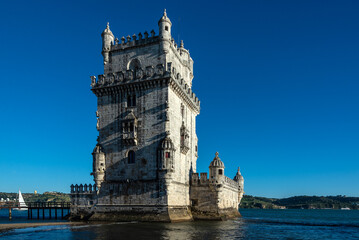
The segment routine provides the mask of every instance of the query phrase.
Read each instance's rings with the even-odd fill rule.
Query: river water
[[[205,221],[178,223],[139,223],[135,222],[127,223],[94,223],[77,226],[50,226],[10,230],[5,232],[0,232],[0,239],[94,239],[98,240],[107,239],[220,239],[333,239],[359,239],[359,210],[353,210],[270,210],[248,209],[241,209],[242,218],[220,222],[216,221]],[[13,222],[32,222],[40,220],[28,220],[24,218],[28,213],[13,213]],[[0,220],[1,224],[8,224],[7,212],[2,210],[0,213]]]

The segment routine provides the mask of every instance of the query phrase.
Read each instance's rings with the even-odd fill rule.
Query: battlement
[[[230,178],[226,176],[224,176],[224,184],[225,184],[231,187],[236,188],[238,189],[239,187],[239,183]]]
[[[201,172],[199,176],[199,173],[192,173],[192,177],[191,184],[194,185],[208,185],[209,183],[208,174],[206,172],[202,172],[202,174]]]
[[[150,35],[151,33],[150,37],[148,32],[146,31],[142,34],[141,32],[137,34],[138,35],[135,34],[131,35],[133,36],[127,35],[127,37],[122,36],[120,40],[117,38],[112,42],[111,43],[111,47],[110,51],[121,51],[130,48],[141,47],[148,44],[158,43],[160,40],[163,41],[167,41],[171,43],[170,46],[179,57],[184,58],[188,58],[189,56],[189,52],[188,50],[184,48],[184,44],[182,39],[180,45],[178,45],[172,37],[170,41],[166,39],[160,38],[160,36],[159,35],[155,35],[155,31],[151,29]]]
[[[219,181],[215,179],[208,179],[208,176],[206,172],[202,173],[201,172],[199,176],[199,173],[192,173],[192,182],[191,180],[192,185],[208,185],[209,183],[214,184],[219,184],[226,185],[233,188],[238,189],[239,187],[239,183],[226,176],[222,176],[224,177],[222,181],[221,182],[217,182]]]
[[[190,87],[185,81],[182,77],[180,73],[177,72],[176,68],[172,67],[171,63],[167,63],[167,71],[162,63],[155,66],[148,66],[143,69],[139,69],[135,71],[131,70],[121,71],[113,73],[98,75],[98,79],[96,76],[91,76],[91,87],[94,92],[98,89],[108,88],[116,86],[120,86],[125,85],[136,83],[144,83],[158,79],[169,78],[173,79],[172,84],[173,87],[178,90],[190,100],[194,105],[197,111],[199,112],[200,105],[200,101]]]
[[[130,48],[142,46],[148,44],[159,42],[160,39],[158,35],[156,37],[154,29],[150,33],[150,37],[148,32],[146,30],[143,35],[140,32],[138,35],[134,34],[133,33],[132,38],[129,34],[127,37],[122,36],[120,40],[117,38],[115,38],[114,42],[111,43],[111,51],[121,51]]]
[[[84,184],[77,185],[79,184],[73,185],[73,183],[70,187],[71,189],[70,193],[73,194],[92,194],[97,192],[97,188],[95,184]]]

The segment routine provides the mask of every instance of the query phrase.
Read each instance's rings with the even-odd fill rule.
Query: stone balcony
[[[137,132],[134,131],[132,132],[123,133],[122,136],[122,143],[126,145],[135,145],[135,147],[138,143]]]

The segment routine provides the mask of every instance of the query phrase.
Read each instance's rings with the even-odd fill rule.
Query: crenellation
[[[77,185],[79,184],[73,185],[73,184],[69,187],[71,188],[70,193],[73,194],[91,194],[96,192],[97,190],[97,188],[95,184],[91,185],[93,184],[84,184]]]

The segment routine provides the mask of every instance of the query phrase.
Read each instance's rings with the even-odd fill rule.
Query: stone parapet
[[[135,48],[145,47],[145,45],[158,44],[162,41],[168,42],[168,46],[172,49],[173,54],[180,60],[183,65],[189,68],[192,73],[193,69],[193,61],[190,57],[189,51],[183,47],[183,40],[180,46],[175,42],[173,38],[171,40],[167,39],[161,38],[157,35],[156,37],[154,29],[153,31],[152,29],[150,37],[148,32],[141,33],[137,34],[133,34],[132,36],[128,35],[127,37],[121,37],[121,39],[116,38],[111,44],[110,52],[119,52],[129,50]]]
[[[224,176],[224,180],[223,184],[224,184],[237,189],[239,188],[239,186],[238,182],[237,182],[230,178],[226,176]]]
[[[96,193],[97,189],[96,185],[94,184],[84,184],[77,185],[79,184],[73,185],[73,184],[69,187],[71,188],[70,193],[73,194],[89,194]]]
[[[208,185],[209,183],[209,181],[208,176],[206,172],[202,172],[204,173],[200,173],[200,176],[199,173],[192,173],[191,185],[197,186],[202,185]]]
[[[133,78],[132,71],[130,70],[126,71],[126,73],[121,72],[107,74],[107,76],[103,75],[98,75],[98,80],[95,76],[91,76],[91,83],[92,91],[98,96],[106,95],[110,95],[119,91],[134,89],[150,88],[157,84],[169,84],[187,103],[193,109],[199,114],[200,108],[200,101],[198,98],[189,86],[184,80],[178,72],[177,74],[173,68],[171,72],[163,70],[163,65],[160,64],[155,67],[151,66],[147,66],[145,72],[140,74],[141,77]],[[132,74],[127,74],[129,72]],[[137,76],[137,72],[135,75]]]
[[[138,47],[141,47],[147,44],[157,43],[160,39],[159,36],[155,36],[155,31],[153,30],[152,29],[150,37],[147,31],[142,35],[142,33],[137,34],[139,35],[133,34],[132,37],[129,35],[126,37],[122,36],[120,40],[117,37],[114,41],[114,43],[111,47],[111,51],[122,51],[126,49]]]

